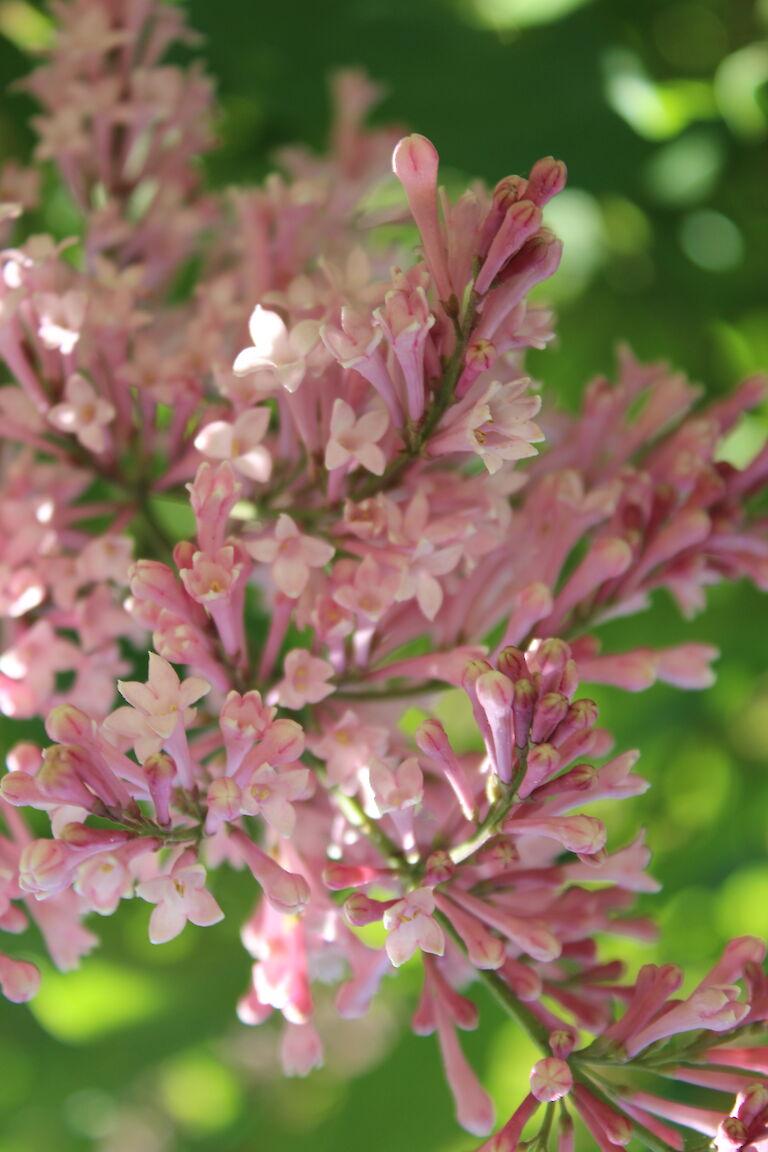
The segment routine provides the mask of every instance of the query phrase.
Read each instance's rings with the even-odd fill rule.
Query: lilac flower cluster
[[[331,156],[288,150],[264,186],[211,195],[201,189],[196,159],[210,144],[211,86],[202,74],[162,63],[167,46],[187,33],[179,10],[151,0],[61,0],[55,47],[26,83],[39,102],[37,160],[54,162],[80,214],[81,234],[65,243],[19,231],[36,191],[34,171],[8,170],[0,221],[8,246],[0,256],[0,355],[14,381],[1,388],[0,709],[9,718],[44,717],[51,746],[17,743],[0,784],[0,928],[18,934],[33,920],[59,968],[74,967],[96,942],[87,918],[115,913],[123,899],[146,900],[153,943],[223,918],[208,875],[224,865],[250,871],[259,891],[242,939],[255,964],[237,1011],[247,1025],[281,1014],[285,1070],[306,1074],[323,1059],[314,1006],[316,981],[334,982],[339,1016],[364,1015],[387,972],[415,958],[424,975],[413,1030],[436,1035],[459,1122],[491,1152],[574,1147],[574,1112],[602,1152],[623,1147],[635,1135],[652,1150],[691,1148],[680,1128],[700,1133],[720,1151],[768,1149],[768,990],[762,942],[743,936],[687,996],[678,967],[647,965],[630,981],[620,960],[602,958],[594,938],[653,933],[632,911],[635,893],[656,891],[642,835],[609,853],[603,821],[582,811],[596,800],[632,798],[645,790],[634,751],[617,752],[580,680],[640,691],[659,679],[686,689],[710,685],[713,648],[700,644],[602,654],[599,624],[647,608],[655,589],[666,588],[687,616],[702,608],[709,584],[745,577],[768,589],[768,542],[757,502],[768,475],[766,447],[741,471],[718,459],[723,437],[765,395],[765,380],[749,379],[731,398],[705,407],[683,377],[622,354],[618,382],[594,381],[574,417],[548,411],[523,365],[525,349],[550,342],[552,315],[527,294],[557,269],[561,245],[542,222],[542,207],[565,186],[565,166],[549,157],[488,191],[475,184],[453,203],[438,185],[438,155],[429,140],[362,127],[376,88],[354,71],[337,76]],[[526,1095],[496,1134],[492,1103],[462,1053],[457,1033],[479,1022],[471,988],[481,981],[542,1050]],[[33,996],[40,974],[27,959],[1,955],[0,982],[9,1000]],[[471,750],[432,713],[437,696],[449,690],[474,720]],[[682,1105],[664,1091],[671,1078],[736,1098],[735,1106]],[[168,288],[193,256],[201,269],[194,293],[177,303]],[[190,540],[158,514],[161,502],[195,518]],[[23,810],[48,812],[51,835],[34,838]],[[406,195],[401,208],[380,194],[392,169]],[[125,680],[138,655],[149,650],[146,680]],[[425,717],[414,731],[401,718],[415,703]],[[361,928],[381,923],[380,948]],[[416,224],[418,254],[402,239]]]

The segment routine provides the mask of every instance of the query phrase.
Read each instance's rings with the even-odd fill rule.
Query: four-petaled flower
[[[390,961],[397,968],[413,956],[417,949],[440,956],[444,955],[445,941],[443,930],[433,917],[435,906],[432,888],[422,887],[413,890],[386,910],[383,919],[384,926],[388,933],[385,946]]]
[[[336,398],[331,417],[330,436],[325,453],[325,466],[329,471],[343,466],[351,461],[353,467],[361,466],[376,475],[382,475],[386,466],[386,457],[378,443],[386,432],[389,422],[387,414],[382,408],[370,411],[357,418],[351,406],[341,398]]]
[[[250,815],[261,815],[281,836],[289,837],[294,830],[296,817],[292,802],[309,796],[311,783],[309,768],[288,768],[278,772],[268,764],[262,764],[251,776],[248,784],[243,790],[241,801],[242,811]]]
[[[311,568],[320,568],[329,563],[334,554],[334,547],[329,543],[301,533],[292,518],[286,514],[281,514],[278,519],[273,536],[253,541],[246,546],[253,559],[266,563],[271,563],[275,583],[281,592],[290,598],[295,599],[302,595],[309,580]]]
[[[112,404],[102,398],[85,377],[79,374],[74,374],[67,379],[64,392],[65,400],[51,408],[47,415],[50,423],[61,432],[74,434],[82,446],[97,454],[104,452],[108,442],[106,427],[115,418],[115,409]]]
[[[210,691],[211,685],[201,677],[191,677],[182,682],[169,662],[155,653],[150,653],[147,683],[118,681],[119,690],[130,706],[118,708],[107,717],[104,726],[120,735],[131,739],[138,759],[142,761],[155,752],[159,751],[174,733],[180,723],[185,726],[194,720],[195,712],[191,705]]]
[[[209,459],[229,460],[237,471],[250,479],[263,483],[269,481],[272,470],[272,458],[268,449],[261,443],[268,429],[271,414],[267,407],[256,407],[240,413],[233,423],[226,421],[214,421],[204,426],[194,439],[195,447]]]
[[[278,698],[281,704],[292,709],[298,709],[309,703],[318,703],[334,691],[333,685],[327,682],[334,673],[334,669],[327,661],[313,656],[305,649],[293,649],[285,658],[284,670],[285,674],[284,678],[277,686]]]
[[[303,379],[306,369],[306,357],[318,340],[319,326],[317,322],[308,320],[300,322],[289,332],[282,318],[275,312],[256,305],[249,320],[249,334],[254,344],[239,353],[233,365],[233,371],[236,376],[260,374],[269,389],[276,382],[289,392],[295,392]]]
[[[198,863],[185,863],[182,857],[174,866],[170,873],[141,882],[137,887],[137,895],[148,902],[156,905],[150,917],[149,930],[150,941],[155,944],[165,943],[180,934],[188,921],[200,926],[209,926],[221,920],[224,914],[213,896],[205,887],[206,872],[204,866]]]

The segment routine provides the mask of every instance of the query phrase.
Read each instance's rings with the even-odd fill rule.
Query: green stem
[[[525,775],[527,767],[527,748],[519,753],[519,761],[511,781],[504,789],[502,796],[494,803],[474,834],[466,841],[452,849],[450,853],[452,861],[457,864],[466,860],[488,841],[500,828],[511,807],[521,799],[516,792]]]
[[[485,985],[509,1015],[513,1016],[527,1034],[546,1054],[550,1054],[549,1039],[549,1030],[514,994],[501,977],[493,970],[475,969],[476,976]],[[437,909],[433,914],[434,918],[457,943],[466,956],[466,948],[461,937],[447,916]]]
[[[371,843],[375,846],[390,868],[394,869],[411,881],[415,880],[419,874],[418,869],[406,861],[395,843],[386,834],[375,821],[368,817],[358,800],[337,790],[335,796],[338,806],[351,825],[360,829]]]
[[[630,1118],[634,1134],[644,1141],[646,1148],[653,1152],[674,1152],[673,1147],[652,1132],[633,1118]],[[613,1110],[617,1108],[612,1098],[591,1078],[577,1067],[572,1067],[574,1081],[579,1082],[602,1103]]]
[[[465,354],[476,318],[476,299],[474,293],[469,302],[462,326],[455,325],[457,334],[456,346],[446,366],[439,386],[432,397],[431,403],[418,425],[413,428],[409,424],[404,431],[406,447],[386,468],[381,477],[371,476],[360,486],[354,496],[355,501],[361,501],[389,487],[397,476],[415,459],[422,455],[427,442],[453,400],[455,390],[464,368]]]

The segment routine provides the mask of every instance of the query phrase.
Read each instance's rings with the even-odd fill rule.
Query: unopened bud
[[[524,196],[542,206],[564,189],[567,178],[567,168],[563,162],[550,156],[538,160],[534,165],[529,176]]]
[[[450,880],[455,872],[455,865],[450,855],[447,851],[440,849],[431,853],[426,862],[426,869],[425,882],[428,886],[432,887]]]

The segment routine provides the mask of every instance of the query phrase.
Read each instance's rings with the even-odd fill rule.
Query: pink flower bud
[[[47,808],[49,803],[42,794],[35,777],[21,771],[11,771],[0,779],[0,797],[8,803],[15,807],[40,807]]]
[[[750,1085],[739,1094],[737,1102],[737,1114],[740,1121],[749,1128],[759,1119],[765,1124],[768,1119],[768,1087],[763,1083],[757,1082]]]
[[[522,678],[529,678],[529,670],[524,654],[519,648],[509,645],[502,649],[497,658],[497,663],[499,671],[505,674],[510,680],[515,681]]]
[[[503,717],[508,715],[512,704],[514,689],[512,682],[501,672],[492,670],[478,675],[475,685],[478,700],[488,716],[489,720]]]
[[[255,844],[239,829],[233,829],[231,835],[238,845],[254,877],[260,885],[268,902],[278,911],[288,914],[298,914],[304,910],[311,898],[311,891],[305,878],[301,875],[288,872],[276,861]]]
[[[144,762],[143,767],[149,790],[155,809],[155,816],[158,822],[164,826],[170,824],[170,801],[174,781],[177,775],[177,770],[174,762],[166,753],[158,752],[148,756]]]
[[[529,679],[521,678],[514,684],[513,699],[513,712],[515,743],[519,749],[525,748],[529,741],[529,732],[537,695],[535,686]]]
[[[478,853],[478,857],[484,864],[486,863],[493,868],[494,872],[503,872],[519,862],[520,858],[519,851],[511,836],[500,835],[495,837],[482,847]]]
[[[544,205],[564,188],[567,178],[567,169],[564,163],[550,156],[538,160],[534,165],[529,176],[525,191],[525,196],[539,205]]]
[[[575,1047],[578,1040],[578,1034],[576,1030],[572,1028],[564,1027],[550,1032],[549,1039],[549,1043],[553,1056],[557,1057],[562,1060],[566,1060]]]
[[[531,748],[527,757],[527,765],[525,777],[517,789],[521,798],[527,797],[555,774],[562,765],[562,759],[558,750],[548,743],[542,743]]]
[[[211,836],[222,824],[235,819],[241,814],[241,791],[236,782],[228,777],[214,779],[209,786],[206,799],[208,809],[205,825],[205,831]]]
[[[384,901],[373,900],[359,891],[349,896],[345,901],[343,907],[345,916],[350,925],[357,927],[380,921],[387,909],[397,902],[396,900]]]
[[[73,705],[63,704],[52,709],[49,713],[46,720],[46,732],[51,740],[59,744],[70,745],[82,745],[92,738],[94,725],[92,720],[81,710]]]
[[[434,280],[439,298],[447,302],[453,293],[448,275],[445,242],[439,220],[437,198],[438,153],[433,144],[424,136],[413,134],[401,140],[394,150],[392,162],[393,171],[401,182],[405,190],[411,212],[421,235],[425,261]]]
[[[541,213],[539,208],[528,200],[523,200],[512,205],[508,210],[498,231],[491,242],[486,258],[475,282],[475,291],[482,295],[487,292],[497,274],[503,266],[539,228],[541,223]]]
[[[448,882],[452,877],[455,871],[455,865],[450,855],[447,851],[440,849],[431,853],[426,861],[425,881],[429,887]]]
[[[94,800],[94,795],[84,785],[78,772],[77,755],[75,751],[57,744],[45,750],[42,763],[37,775],[37,784],[43,796],[55,802],[74,805],[90,809]]]
[[[40,982],[40,972],[34,964],[0,954],[0,987],[6,999],[14,1003],[23,1003],[28,1001],[37,993]]]
[[[365,866],[352,866],[332,863],[326,866],[323,872],[323,880],[327,888],[332,891],[340,891],[346,888],[362,886],[385,878],[386,874],[377,869]]]
[[[532,1069],[530,1076],[530,1085],[532,1094],[541,1102],[549,1103],[562,1098],[570,1091],[573,1085],[573,1077],[570,1069],[565,1060],[554,1057],[547,1057],[537,1062]]]
[[[556,728],[568,713],[569,703],[567,699],[562,693],[554,692],[541,697],[537,703],[531,729],[531,740],[535,743],[540,743],[549,740]]]
[[[33,742],[22,741],[13,746],[5,758],[9,772],[21,772],[33,776],[38,770],[41,760],[41,749]]]
[[[19,860],[19,887],[24,891],[40,896],[61,891],[68,885],[73,865],[72,857],[61,842],[55,840],[37,839],[26,845]]]
[[[628,1144],[632,1136],[632,1124],[627,1117],[601,1101],[581,1083],[576,1083],[572,1089],[576,1105],[586,1124],[595,1135],[598,1131],[615,1145],[622,1147]]]

